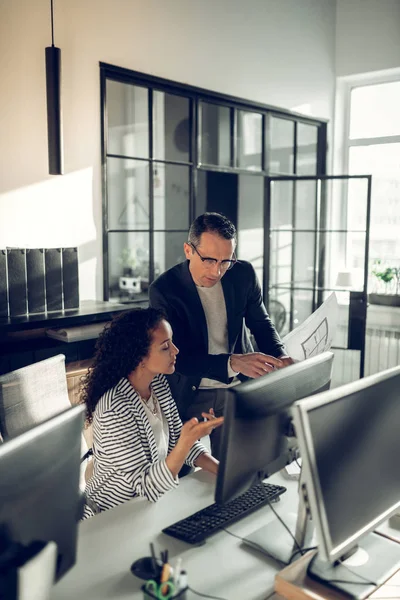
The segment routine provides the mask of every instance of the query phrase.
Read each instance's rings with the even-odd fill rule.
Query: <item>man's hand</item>
[[[253,352],[255,353],[243,354],[232,354],[230,358],[230,363],[232,370],[252,378],[256,378],[275,370],[277,368],[282,368],[284,365],[281,360],[269,355],[259,352]]]
[[[291,357],[286,355],[283,355],[279,357],[279,359],[283,364],[284,367],[294,364],[295,364],[295,362]]]

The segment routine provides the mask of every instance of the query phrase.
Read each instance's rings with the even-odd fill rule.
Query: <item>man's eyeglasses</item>
[[[232,259],[227,259],[220,261],[214,258],[204,257],[200,254],[196,247],[193,243],[189,242],[189,244],[197,254],[205,267],[210,268],[215,267],[219,262],[221,271],[226,271],[232,268],[237,261],[235,254]]]

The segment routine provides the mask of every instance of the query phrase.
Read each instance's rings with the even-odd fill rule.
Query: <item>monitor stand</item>
[[[318,555],[311,561],[307,572],[309,576],[335,589],[345,593],[358,600],[362,600],[366,598],[379,586],[389,579],[400,567],[400,544],[377,533],[373,532],[363,538],[358,544],[356,551],[333,565],[320,559]]]
[[[300,548],[306,548],[317,545],[313,541],[313,529],[310,524],[309,513],[304,499],[305,487],[302,482],[302,478],[300,475],[299,494],[299,505],[297,515],[293,513],[284,514],[283,520],[289,529],[292,535],[289,534],[281,522],[275,516],[273,521],[258,529],[248,536],[243,539],[244,544],[257,549],[270,557],[274,558],[284,565],[289,564],[294,557],[299,558],[301,552],[295,553]],[[292,536],[296,539],[297,545],[295,544]]]
[[[57,556],[57,546],[54,542],[34,542],[26,547],[13,542],[0,557],[0,584],[5,593],[5,600],[49,600],[55,579]]]

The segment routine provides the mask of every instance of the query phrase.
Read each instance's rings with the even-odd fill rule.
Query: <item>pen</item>
[[[151,541],[150,546],[152,561],[154,577],[157,573],[157,565],[155,553],[154,545]]]

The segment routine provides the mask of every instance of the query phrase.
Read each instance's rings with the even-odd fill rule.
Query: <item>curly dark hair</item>
[[[89,369],[88,374],[81,379],[81,389],[80,402],[86,404],[86,418],[88,423],[92,422],[95,408],[102,395],[118,383],[122,377],[127,377],[140,363],[148,354],[152,339],[152,333],[166,316],[162,311],[152,308],[135,308],[119,315],[107,324],[97,340],[93,367]]]

